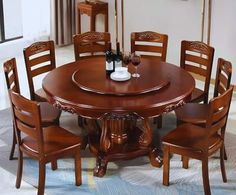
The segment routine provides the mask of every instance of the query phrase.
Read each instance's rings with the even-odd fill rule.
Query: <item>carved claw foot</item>
[[[160,167],[162,166],[163,162],[162,158],[159,153],[157,149],[155,147],[150,153],[149,155],[150,161],[152,165],[153,166],[161,168]]]
[[[98,157],[97,159],[96,166],[94,169],[94,176],[101,177],[103,177],[106,173],[107,165],[107,161]]]

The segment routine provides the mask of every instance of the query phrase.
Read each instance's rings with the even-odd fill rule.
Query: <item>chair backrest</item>
[[[54,42],[52,41],[43,41],[41,42],[37,42],[24,49],[24,54],[26,69],[28,80],[29,88],[30,92],[30,96],[32,100],[35,100],[35,92],[33,78],[41,74],[46,73],[52,70],[56,67],[55,56],[55,51]]]
[[[16,60],[17,59],[13,58],[9,60],[5,62],[4,62],[3,66],[4,70],[5,78],[7,86],[7,88],[13,90],[15,92],[20,94],[20,89],[18,76],[16,64]]]
[[[38,146],[39,155],[40,155],[44,152],[43,147],[43,134],[41,126],[40,106],[37,102],[29,100],[25,98],[19,94],[11,90],[9,90],[9,94],[10,96],[13,115],[13,119],[15,127],[15,131],[17,139],[17,143],[21,146],[22,140],[22,133],[34,139]]]
[[[101,52],[103,56],[108,49],[108,42],[110,42],[110,33],[106,32],[95,32],[91,31],[93,32],[87,32],[80,34],[74,35],[73,39],[74,45],[74,51],[75,59],[76,61],[84,57],[101,54]],[[81,55],[82,53],[82,57]]]
[[[180,65],[181,67],[189,72],[196,74],[203,77],[204,79],[204,87],[203,91],[207,96],[208,98],[212,68],[213,61],[214,55],[214,48],[202,42],[196,41],[185,41],[185,40],[181,42],[181,54]]]
[[[132,32],[131,35],[131,53],[136,52],[140,52],[141,55],[152,56],[158,56],[161,60],[162,61],[166,61],[167,50],[168,40],[168,36],[164,34],[160,34],[156,32],[149,31],[145,31],[143,32]]]
[[[216,78],[215,82],[214,97],[216,97],[221,94],[222,94],[228,89],[229,89],[231,81],[232,71],[232,66],[231,62],[225,60],[221,58],[218,59],[217,68]]]
[[[233,86],[232,86],[222,94],[221,95],[210,100],[209,105],[210,107],[207,120],[206,127],[208,130],[208,136],[214,135],[214,134],[220,130],[221,130],[221,135],[224,138],[225,129],[227,121],[229,110],[233,92]]]

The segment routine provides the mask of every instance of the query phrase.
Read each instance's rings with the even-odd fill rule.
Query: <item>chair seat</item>
[[[206,129],[202,128],[198,126],[186,123],[179,126],[175,129],[162,138],[162,140],[163,144],[172,146],[188,150],[192,150],[201,152],[204,146],[205,138],[206,140]],[[208,150],[211,150],[215,146],[219,144],[222,142],[222,138],[217,134],[214,135],[209,138],[208,143]]]
[[[40,89],[36,90],[35,93],[35,100],[38,101],[45,101],[43,102],[47,101],[47,96],[45,92],[41,87]]]
[[[53,155],[72,148],[73,147],[77,147],[82,144],[82,139],[79,135],[75,135],[64,129],[60,127],[56,126],[51,126],[49,127],[43,128],[43,136],[44,142],[43,144],[44,148],[44,152],[46,156]],[[38,152],[38,146],[34,139],[28,136],[26,136],[26,137],[22,139],[22,146],[27,150],[36,154],[37,156]]]
[[[200,102],[204,100],[205,93],[204,92],[204,91],[198,88],[194,88],[193,93],[192,91],[191,102]]]
[[[189,103],[181,107],[180,107],[177,109],[175,111],[177,119],[181,121],[186,123],[199,124],[204,124],[206,123],[207,115],[208,111],[209,113],[209,105],[207,104]]]
[[[46,102],[39,102],[40,106],[40,110],[43,126],[47,126],[53,124],[51,123],[56,123],[60,116],[61,113],[62,112],[48,103]]]

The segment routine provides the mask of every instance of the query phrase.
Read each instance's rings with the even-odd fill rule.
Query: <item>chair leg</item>
[[[18,152],[19,150],[18,155],[18,164],[17,173],[16,186],[15,184],[16,188],[20,188],[21,184],[22,177],[23,165],[23,157],[22,150],[21,152],[19,148]]]
[[[169,172],[170,156],[170,151],[169,153],[170,149],[169,146],[164,145],[163,152],[164,150],[163,165],[163,185],[164,185],[168,186],[169,184]]]
[[[75,159],[75,180],[76,186],[78,186],[82,184],[81,171],[81,160],[80,149],[76,152]]]
[[[58,118],[55,123],[56,123],[57,126],[60,126],[60,118]]]
[[[78,125],[79,127],[83,127],[84,123],[83,125],[84,122],[83,117],[79,116],[78,117]]]
[[[85,135],[83,138],[82,144],[81,145],[81,149],[84,150],[85,150],[88,143],[88,135]]]
[[[51,169],[54,170],[58,169],[57,162],[57,160],[53,160],[52,162],[51,160]]]
[[[180,120],[176,119],[176,126],[178,126],[182,124],[183,122]]]
[[[158,129],[162,128],[162,115],[159,115],[157,118],[157,127]]]
[[[14,156],[14,154],[16,143],[16,137],[14,128],[14,124],[13,126],[13,136],[12,145],[10,153],[9,160],[13,160]]]
[[[45,164],[46,163],[39,161],[39,173],[38,188],[38,193],[36,194],[41,195],[45,194],[44,193],[45,185],[45,175],[46,173],[45,170],[46,172],[45,168]]]
[[[202,173],[203,183],[205,195],[211,195],[210,187],[209,182],[208,166],[208,156],[206,159],[205,157],[202,161]]]
[[[189,165],[188,167],[189,162],[189,158],[185,156],[182,156],[182,167],[186,169],[188,169]]]
[[[226,149],[225,148],[225,144],[224,146],[224,160],[225,160],[229,159],[227,157]]]
[[[226,172],[225,169],[224,160],[225,154],[224,156],[225,151],[225,147],[223,145],[220,149],[220,160],[221,170],[223,182],[227,182]]]

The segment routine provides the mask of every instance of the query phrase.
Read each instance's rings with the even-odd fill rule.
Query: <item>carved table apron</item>
[[[195,82],[192,76],[184,70],[174,65],[160,61],[153,58],[143,58],[138,70],[141,75],[141,78],[132,78],[128,81],[122,82],[111,81],[105,74],[105,59],[102,57],[93,57],[64,65],[51,71],[43,80],[43,88],[47,95],[48,101],[58,108],[71,113],[75,113],[89,119],[87,124],[87,128],[89,132],[89,145],[91,152],[95,154],[97,158],[97,164],[94,170],[94,175],[101,177],[106,173],[107,162],[122,159],[129,159],[145,155],[149,155],[150,161],[153,166],[161,167],[161,163],[157,148],[151,145],[152,139],[152,130],[149,125],[149,118],[157,116],[171,111],[188,101],[195,86]],[[81,87],[73,78],[73,74],[79,71],[86,71],[81,74],[83,86],[92,81],[93,83],[91,88]],[[146,87],[152,86],[153,83],[158,86],[157,79],[166,81],[159,85],[162,87],[149,87],[152,90],[142,90]],[[129,72],[134,73],[134,67],[129,64]],[[137,120],[142,122],[141,128],[136,125]],[[130,90],[133,94],[125,93]],[[100,119],[101,125],[97,124]]]

